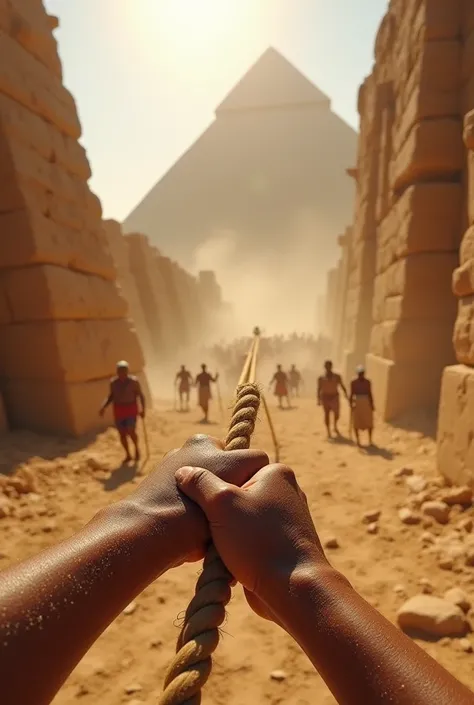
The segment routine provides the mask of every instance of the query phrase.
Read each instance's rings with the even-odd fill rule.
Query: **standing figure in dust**
[[[180,412],[189,411],[190,390],[192,383],[192,376],[190,372],[186,369],[185,365],[181,365],[181,367],[176,376],[175,380],[175,384],[178,384],[178,388],[180,405]],[[184,399],[184,405],[182,404]]]
[[[102,417],[107,407],[112,404],[116,428],[119,434],[120,441],[126,453],[124,463],[132,460],[128,443],[128,437],[132,440],[135,450],[135,461],[139,461],[140,457],[136,427],[138,415],[145,418],[145,398],[139,380],[134,376],[129,374],[129,364],[125,361],[119,361],[116,367],[116,376],[111,380],[109,394],[101,406],[99,413]],[[141,412],[138,407],[138,399],[140,401]]]
[[[291,408],[290,400],[289,395],[289,382],[287,374],[282,370],[282,366],[279,364],[275,373],[271,381],[269,386],[275,385],[274,389],[274,393],[278,400],[279,404],[279,408],[283,408],[282,399],[286,397],[287,404],[287,408]]]
[[[327,430],[328,438],[331,438],[330,421],[331,413],[334,417],[334,432],[339,437],[338,423],[340,415],[340,405],[339,388],[341,388],[347,400],[347,391],[343,383],[341,376],[333,371],[333,363],[327,359],[324,366],[325,368],[325,374],[319,377],[317,393],[318,405],[323,406],[324,416],[324,421]]]
[[[293,396],[298,397],[300,396],[300,386],[302,383],[302,376],[300,372],[293,363],[289,372],[289,377],[291,392]]]
[[[196,378],[195,384],[196,384],[198,391],[198,403],[204,413],[204,417],[200,423],[208,423],[209,402],[212,397],[211,386],[211,382],[216,383],[220,377],[217,373],[214,377],[207,372],[207,366],[203,363],[201,366],[202,371]]]
[[[360,431],[368,431],[369,446],[372,446],[374,404],[372,394],[372,386],[370,381],[365,375],[365,369],[361,364],[356,370],[357,376],[351,383],[350,397],[351,413],[351,422],[355,433],[357,445],[360,446]]]

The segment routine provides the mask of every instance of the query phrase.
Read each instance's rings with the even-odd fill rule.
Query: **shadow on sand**
[[[346,445],[355,446],[355,444],[353,440],[347,437],[340,434],[336,435],[326,439],[330,443],[338,445]]]
[[[139,464],[135,462],[133,463],[124,463],[114,470],[108,478],[104,480],[99,480],[105,491],[110,492],[125,484],[133,481],[137,476]]]
[[[382,458],[386,460],[393,460],[395,456],[399,454],[399,453],[378,446],[374,444],[370,446],[361,446],[360,450],[364,453],[371,456],[377,456]]]
[[[27,431],[13,430],[4,436],[0,437],[0,475],[9,475],[13,473],[18,465],[27,462],[34,457],[49,461],[64,458],[73,453],[83,450],[95,442],[99,435],[108,429],[104,429],[99,431],[87,434],[79,438],[43,435]]]

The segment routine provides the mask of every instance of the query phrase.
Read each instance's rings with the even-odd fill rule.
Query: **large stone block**
[[[425,252],[417,255],[411,255],[396,261],[382,273],[377,276],[374,289],[374,314],[377,310],[376,320],[383,320],[387,317],[380,314],[380,308],[384,306],[385,299],[398,296],[403,296],[402,310],[405,318],[433,318],[454,320],[456,303],[452,291],[452,280],[453,272],[458,262],[458,257],[455,252],[429,253]]]
[[[0,93],[4,93],[38,115],[49,121],[65,134],[75,139],[79,139],[81,135],[81,129],[74,101],[71,95],[63,86],[60,79],[56,77],[40,62],[11,37],[1,31],[0,36]]]
[[[2,394],[0,392],[0,435],[5,433],[9,430],[9,426],[6,414],[6,412]]]
[[[474,259],[471,259],[458,268],[456,268],[453,274],[452,286],[454,294],[459,298],[471,296],[474,292]]]
[[[429,179],[433,180],[437,178],[441,180],[447,176],[452,176],[461,172],[464,166],[464,149],[462,141],[462,129],[460,120],[452,119],[441,119],[443,120],[424,121],[415,125],[396,157],[392,165],[391,181],[393,190],[399,191],[417,182]]]
[[[458,485],[468,484],[474,488],[474,435],[473,430],[474,408],[474,368],[463,365],[454,365],[445,369],[443,374],[438,419],[437,448],[438,469],[451,482]]]
[[[0,270],[0,291],[4,292],[8,299],[9,321],[14,323],[51,320],[118,319],[127,317],[128,309],[126,300],[121,296],[115,283],[98,277],[51,265],[26,267],[19,269]],[[2,307],[0,294],[0,323],[2,320]]]
[[[372,381],[375,405],[378,412],[384,421],[392,421],[409,411],[420,409],[432,409],[437,408],[439,398],[441,379],[443,368],[428,357],[416,364],[402,364],[370,354],[366,358],[367,375]]]
[[[463,21],[463,7],[464,3],[460,0],[432,0],[425,0],[420,5],[420,13],[426,41],[458,39],[460,35]]]
[[[43,3],[36,0],[15,0],[14,5],[2,0],[0,4],[0,30],[9,35],[25,49],[29,54],[33,56],[58,78],[62,77],[61,66],[57,51],[57,44],[51,32],[51,18],[45,13]]]
[[[45,159],[49,161],[53,159],[56,164],[63,167],[69,172],[78,176],[85,180],[90,179],[91,171],[85,150],[76,140],[62,133],[52,124],[14,100],[4,94],[0,94],[0,117],[4,133],[9,142],[13,141],[21,144],[29,150],[36,150]]]
[[[98,409],[108,393],[110,377],[83,382],[74,382],[66,383],[53,380],[24,380],[10,379],[5,382],[5,403],[12,428],[27,429],[44,433],[71,436],[80,436],[86,433],[99,431],[112,424],[112,417],[108,413],[103,420],[98,416]],[[138,373],[145,396],[149,396],[148,384],[145,375]]]
[[[0,327],[0,368],[3,379],[24,379],[51,380],[67,382],[83,382],[102,378],[113,374],[117,360],[122,359],[128,360],[132,370],[143,370],[144,362],[143,355],[136,334],[129,321],[123,319],[108,321],[93,320],[87,321],[61,321],[19,324]]]
[[[370,340],[370,351],[373,355],[393,361],[402,365],[412,364],[417,365],[422,369],[422,361],[429,358],[431,363],[435,363],[441,368],[454,362],[454,353],[451,338],[452,325],[450,320],[441,321],[433,320],[401,319],[397,321],[387,321],[375,324],[372,329]]]
[[[459,245],[460,233],[460,212],[462,207],[463,193],[461,185],[454,183],[429,183],[427,184],[417,184],[406,189],[378,228],[377,272],[383,272],[398,260],[410,254],[445,252],[454,252]]]
[[[474,365],[474,296],[470,296],[460,299],[458,306],[458,315],[454,326],[453,343],[456,354],[457,361],[463,364]]]
[[[81,272],[93,274],[112,281],[116,279],[116,271],[112,259],[105,243],[105,237],[101,234],[101,230],[81,232],[59,225],[38,211],[22,209],[0,214],[0,268],[17,268],[34,264],[53,264]]]

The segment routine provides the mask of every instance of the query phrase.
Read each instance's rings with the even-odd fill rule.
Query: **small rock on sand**
[[[427,486],[427,482],[425,478],[421,476],[417,475],[410,476],[412,477],[407,477],[406,484],[409,489],[412,493],[417,494],[424,491]]]
[[[427,579],[426,578],[422,578],[419,582],[423,594],[428,595],[433,594],[434,590],[432,583]]]
[[[363,523],[370,524],[377,522],[380,518],[381,514],[381,510],[373,510],[366,512],[363,516]]]
[[[338,549],[340,546],[338,539],[336,537],[332,536],[327,538],[324,543],[324,547],[328,549]]]
[[[401,596],[406,597],[407,594],[405,585],[399,584],[394,586],[393,590],[397,595]]]
[[[473,530],[474,526],[474,522],[472,518],[468,517],[467,518],[461,519],[457,524],[457,528],[467,533],[471,533]]]
[[[472,653],[473,651],[473,646],[470,640],[466,638],[464,638],[459,640],[459,645],[462,650],[466,653]]]
[[[471,605],[471,601],[464,591],[458,587],[454,587],[444,593],[444,599],[461,608],[465,613],[469,612]]]
[[[285,671],[281,670],[275,670],[270,674],[270,678],[275,681],[280,682],[281,682],[287,679],[287,675]]]
[[[124,692],[128,695],[134,694],[143,690],[141,684],[137,683],[132,683],[124,688]]]
[[[423,504],[421,508],[422,513],[426,516],[432,517],[440,524],[446,524],[449,522],[450,510],[449,506],[443,502],[439,501],[428,501]]]
[[[373,535],[377,534],[379,529],[379,527],[377,523],[375,522],[370,524],[369,525],[367,528],[367,533]]]
[[[398,514],[400,519],[404,524],[411,525],[415,525],[421,523],[421,517],[407,507],[404,507],[399,510]]]
[[[396,478],[413,476],[414,472],[412,468],[404,466],[394,471],[393,476],[394,477]]]
[[[456,505],[468,506],[472,504],[473,496],[473,490],[467,486],[452,488],[445,491],[442,497],[442,501],[451,506]]]
[[[132,601],[123,611],[123,614],[126,615],[130,615],[134,613],[137,607],[137,603]]]
[[[418,595],[408,600],[398,611],[397,617],[400,627],[405,630],[416,630],[430,635],[442,637],[464,635],[469,627],[465,616],[460,608],[448,601],[437,597],[425,595]]]

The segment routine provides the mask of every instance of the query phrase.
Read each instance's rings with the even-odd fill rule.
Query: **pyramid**
[[[319,105],[330,109],[330,99],[323,93],[274,48],[269,48],[255,63],[231,91],[216,109],[216,116],[225,112],[258,109],[284,108],[290,106]]]
[[[212,261],[209,243],[229,232],[243,263],[243,251],[250,267],[257,263],[272,271],[274,278],[287,285],[281,287],[281,301],[275,299],[275,307],[292,305],[286,291],[298,292],[303,277],[317,287],[325,279],[315,276],[315,267],[324,272],[336,263],[338,255],[337,237],[352,219],[354,184],[345,171],[356,162],[357,135],[355,131],[332,111],[329,98],[315,86],[276,50],[269,48],[257,61],[217,107],[214,121],[158,182],[124,221],[124,232],[144,232],[154,243],[187,268],[195,267],[198,258],[201,269],[226,268],[220,262]]]

